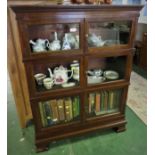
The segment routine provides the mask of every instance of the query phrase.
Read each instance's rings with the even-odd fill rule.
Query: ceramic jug
[[[34,52],[41,52],[46,51],[46,47],[48,47],[45,45],[49,44],[49,43],[48,39],[37,39],[35,43],[33,40],[30,40],[29,43],[32,44],[32,48]]]

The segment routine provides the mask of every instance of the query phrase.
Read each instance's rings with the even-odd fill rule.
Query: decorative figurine
[[[68,40],[68,34],[66,32],[63,40],[62,50],[70,50],[71,48],[71,47]]]
[[[61,48],[60,40],[58,40],[57,33],[58,32],[54,32],[54,41],[48,44],[48,46],[49,50],[54,51],[60,50]]]

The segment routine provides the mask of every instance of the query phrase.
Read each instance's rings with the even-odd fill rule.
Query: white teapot
[[[46,44],[50,44],[49,43],[48,39],[37,39],[35,43],[33,40],[30,40],[29,43],[32,44],[33,51],[36,52],[41,52],[46,51]]]
[[[72,78],[73,74],[73,71],[69,70],[61,65],[62,66],[56,67],[55,66],[53,73],[52,72],[50,68],[48,68],[49,74],[50,72],[50,77],[54,79],[54,84],[58,85],[62,84],[67,83],[68,80]],[[70,77],[68,77],[68,72],[72,72],[71,73]]]
[[[49,50],[54,51],[62,49],[61,48],[60,40],[58,40],[57,36],[57,32],[54,33],[54,38],[55,38],[53,42],[49,43],[48,46]]]

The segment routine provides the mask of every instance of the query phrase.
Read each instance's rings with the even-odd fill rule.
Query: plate
[[[71,87],[75,86],[75,82],[68,82],[70,83],[66,83],[62,84],[63,89],[64,88]]]
[[[105,78],[111,80],[115,80],[119,78],[119,76],[118,72],[111,70],[107,70],[109,71],[105,71],[104,74]]]

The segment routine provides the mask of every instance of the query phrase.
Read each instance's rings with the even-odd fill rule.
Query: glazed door
[[[67,55],[71,54],[76,55],[83,53],[83,23],[83,19],[78,19],[68,18],[68,17],[64,15],[63,18],[57,18],[57,19],[53,16],[47,19],[47,17],[44,18],[45,14],[40,14],[40,18],[38,17],[34,19],[35,18],[21,19],[20,19],[18,23],[20,31],[21,42],[23,50],[23,56],[24,60],[30,59],[34,59],[55,55]]]
[[[109,19],[103,18],[105,19],[99,18],[95,19],[86,19],[85,26],[86,32],[85,36],[87,41],[86,48],[88,52],[100,52],[109,50],[124,49],[130,48],[133,43],[133,41],[132,40],[134,35],[134,31],[135,19],[131,18],[120,18],[122,19],[114,18]]]

